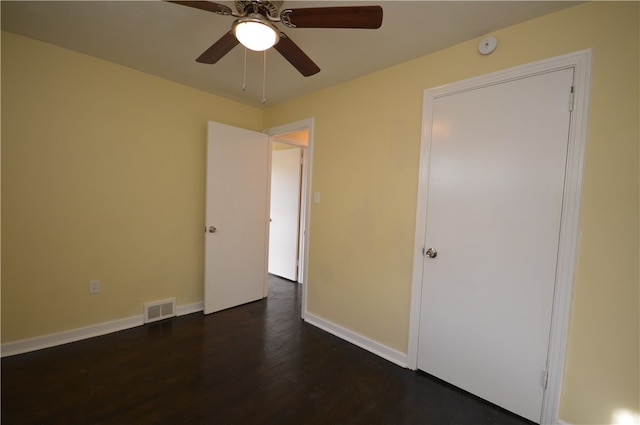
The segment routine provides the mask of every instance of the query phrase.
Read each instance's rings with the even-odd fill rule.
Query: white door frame
[[[541,423],[557,423],[566,347],[573,281],[579,229],[579,216],[588,116],[588,107],[590,88],[591,53],[589,49],[449,84],[424,91],[420,161],[417,203],[408,349],[408,367],[417,370],[418,342],[422,286],[423,254],[426,226],[427,197],[431,140],[430,115],[434,101],[438,97],[475,88],[491,85],[564,68],[574,68],[574,94],[568,144],[568,149],[557,268],[548,357],[548,381],[543,400]]]
[[[303,147],[302,184],[300,222],[301,226],[299,248],[300,246],[300,264],[302,279],[297,279],[302,281],[302,304],[301,317],[305,320],[307,309],[307,292],[306,288],[308,280],[308,265],[310,210],[310,201],[313,152],[313,132],[314,120],[312,117],[302,120],[266,129],[262,132],[270,136],[270,141],[276,136],[297,131],[308,130],[308,145]]]

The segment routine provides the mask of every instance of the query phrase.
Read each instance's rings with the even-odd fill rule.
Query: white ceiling
[[[278,25],[322,70],[312,77],[304,77],[273,49],[267,53],[266,84],[266,103],[262,105],[263,53],[247,51],[246,91],[242,92],[244,48],[239,45],[214,65],[199,64],[194,60],[231,28],[234,18],[162,1],[1,1],[2,29],[97,57],[256,107],[268,107],[396,64],[401,63],[520,22],[572,6],[579,2],[549,1],[366,1],[284,1],[284,8],[380,4],[384,12],[382,28],[375,30],[349,29],[293,29]],[[218,1],[233,8],[233,2]]]

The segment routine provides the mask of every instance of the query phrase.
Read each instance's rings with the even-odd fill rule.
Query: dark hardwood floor
[[[425,374],[404,369],[306,323],[300,319],[300,285],[270,276],[269,298],[208,316],[198,313],[171,319],[96,338],[2,359],[2,425],[23,424],[398,424],[491,424],[522,425],[531,423]]]

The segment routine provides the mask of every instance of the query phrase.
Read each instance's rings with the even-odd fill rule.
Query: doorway
[[[270,181],[271,177],[272,137],[280,136],[290,144],[296,141],[292,134],[303,132],[307,144],[300,148],[305,152],[302,170],[299,222],[300,233],[298,245],[300,282],[305,281],[308,249],[309,198],[313,120],[309,119],[261,132],[257,132],[214,122],[208,122],[207,146],[205,222],[204,313],[207,314],[230,308],[266,297],[268,292],[269,207]],[[301,315],[304,320],[306,313],[306,292],[303,286],[302,291],[303,301]]]
[[[409,344],[409,367],[427,372],[529,419],[541,423],[556,422],[564,356],[578,229],[578,218],[589,87],[590,51],[584,51],[425,91],[415,247]]]
[[[310,200],[313,128],[313,119],[303,120],[268,129],[264,131],[269,137],[272,145],[271,174],[271,203],[277,202],[280,204],[270,206],[269,265],[269,273],[280,276],[304,285],[306,277],[310,212],[309,208]],[[301,317],[305,318],[306,308],[306,289],[302,286],[302,308]],[[288,212],[281,211],[287,207],[279,203],[295,204],[298,208],[286,208]],[[300,158],[296,172],[296,157]],[[274,190],[287,193],[273,193]],[[282,219],[286,222],[277,222]],[[287,240],[275,240],[283,238]],[[282,268],[284,262],[286,267]],[[278,257],[273,258],[272,254]]]

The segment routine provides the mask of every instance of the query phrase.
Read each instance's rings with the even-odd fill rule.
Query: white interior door
[[[268,271],[272,274],[294,281],[297,279],[300,208],[301,164],[301,147],[291,147],[287,149],[273,150],[272,157],[270,218]]]
[[[424,258],[418,346],[418,368],[535,422],[540,422],[545,380],[559,239],[570,116],[569,105],[574,69],[565,69],[458,92],[435,99],[432,106],[425,246],[438,252]]]
[[[214,122],[208,122],[205,233],[205,293],[204,312],[207,314],[260,299],[266,296],[267,284],[268,214],[269,154],[270,146],[267,135]]]

